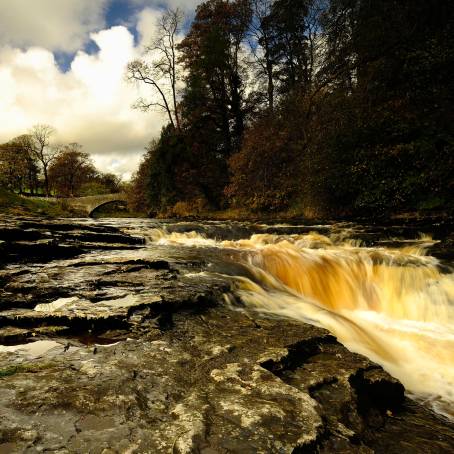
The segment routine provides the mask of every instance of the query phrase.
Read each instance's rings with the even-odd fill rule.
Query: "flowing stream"
[[[431,236],[422,234],[411,239],[398,238],[375,241],[368,247],[356,237],[358,232],[351,228],[318,226],[302,228],[303,233],[291,233],[299,230],[297,226],[274,226],[274,233],[264,226],[260,227],[265,233],[231,235],[234,239],[223,240],[217,223],[203,230],[169,226],[150,229],[147,234],[151,244],[195,251],[210,251],[211,257],[215,257],[225,266],[208,266],[204,273],[229,274],[233,278],[235,290],[234,295],[226,295],[226,300],[237,308],[239,303],[268,317],[287,317],[326,328],[343,344],[352,351],[363,354],[379,364],[403,383],[411,397],[422,401],[444,416],[454,420],[454,274],[448,263],[442,263],[426,251],[437,243]],[[226,267],[227,263],[238,265]]]

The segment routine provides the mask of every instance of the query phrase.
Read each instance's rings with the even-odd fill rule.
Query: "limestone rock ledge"
[[[228,453],[454,453],[454,429],[452,425],[406,397],[403,386],[379,367],[360,355],[349,352],[325,330],[288,320],[265,318],[225,303],[222,295],[229,290],[229,282],[200,274],[206,267],[194,256],[187,262],[177,255],[163,257],[161,250],[142,252],[141,243],[111,229],[81,225],[77,229],[77,235],[84,238],[79,255],[54,259],[43,264],[14,262],[0,271],[0,453],[198,453],[205,454]],[[102,242],[120,241],[118,235],[124,237],[123,244],[135,253],[118,248],[113,252],[100,254],[90,249],[92,244],[103,251]],[[74,243],[64,232],[74,232],[74,226],[59,225],[62,242]],[[46,233],[30,222],[27,226],[37,238]],[[96,243],[88,243],[90,233],[97,233]],[[7,231],[10,238],[18,233]]]
[[[150,320],[142,322],[149,327],[141,336],[103,345],[82,345],[74,339],[68,347],[61,339],[41,356],[26,360],[16,352],[1,353],[3,376],[0,380],[0,452],[119,453],[127,452],[148,453],[206,453],[377,452],[451,452],[454,443],[453,428],[405,397],[402,386],[377,366],[360,356],[349,352],[324,331],[314,327],[284,321],[260,320],[254,322],[245,314],[220,307],[174,313],[166,329],[160,329]],[[17,369],[6,373],[5,364]]]

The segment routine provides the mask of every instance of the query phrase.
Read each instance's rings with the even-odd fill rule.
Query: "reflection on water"
[[[317,233],[295,234],[256,234],[241,240],[218,240],[193,231],[183,232],[155,228],[150,230],[149,237],[154,244],[196,248],[215,248],[243,252],[232,256],[242,262],[246,272],[236,278],[236,293],[247,306],[267,315],[287,317],[327,328],[349,349],[363,354],[380,364],[403,383],[411,393],[430,402],[434,410],[454,419],[454,273],[441,273],[438,260],[426,255],[426,249],[435,243],[428,235],[422,235],[413,241],[393,239],[386,242],[396,246],[363,247],[360,240],[350,239],[351,230],[335,231],[330,237]]]

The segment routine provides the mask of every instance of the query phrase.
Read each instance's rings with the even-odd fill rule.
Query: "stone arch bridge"
[[[72,208],[85,213],[89,218],[99,208],[106,205],[117,202],[127,202],[126,193],[117,193],[115,194],[111,194],[91,196],[75,198],[70,198],[60,199],[66,203]]]
[[[91,217],[96,210],[101,207],[112,203],[119,202],[126,202],[127,200],[126,193],[116,193],[114,194],[110,194],[90,196],[83,197],[65,198],[47,198],[39,197],[39,199],[63,203],[72,208],[76,210],[86,214],[87,216]]]

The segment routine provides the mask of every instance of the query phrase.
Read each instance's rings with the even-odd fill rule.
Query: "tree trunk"
[[[47,165],[44,165],[43,168],[44,177],[45,181],[45,187],[46,197],[50,197],[49,181],[48,176],[48,172]]]
[[[270,60],[267,60],[267,64],[268,86],[268,97],[269,109],[271,113],[274,111],[274,89],[273,70],[273,66]]]
[[[174,114],[177,128],[178,132],[181,132],[181,127],[179,115],[178,111],[177,94],[177,90],[176,83],[177,85],[176,67],[175,44],[172,36],[171,44],[172,54],[172,69],[171,67],[172,74],[171,78],[172,86],[172,91],[174,110]]]

